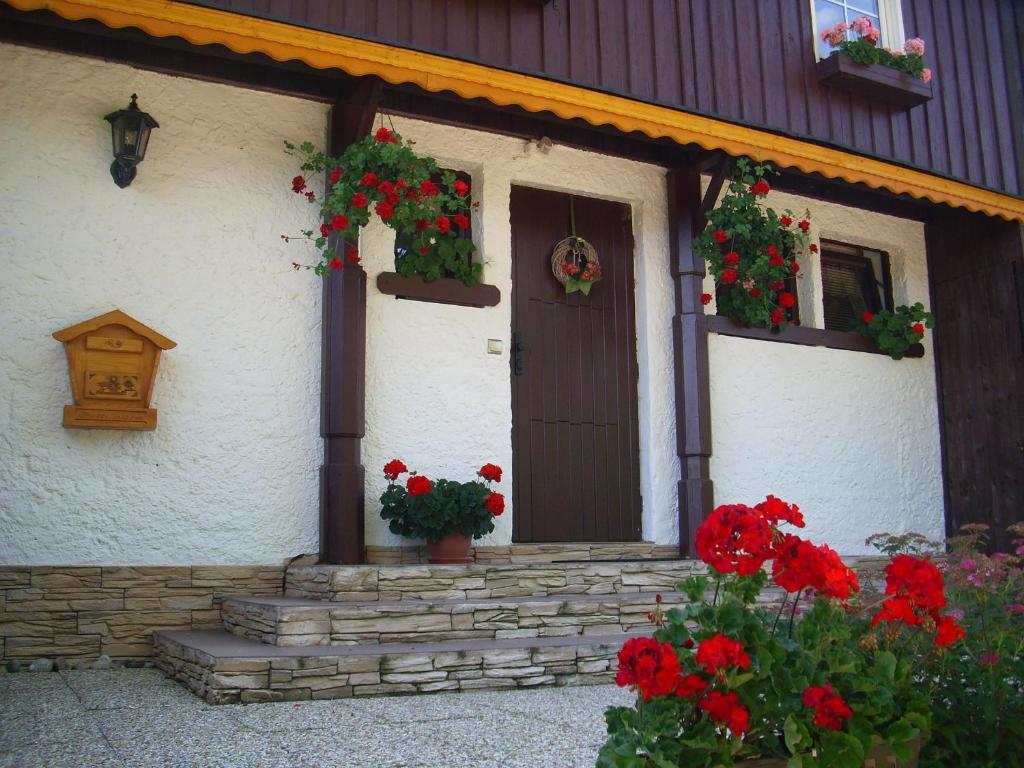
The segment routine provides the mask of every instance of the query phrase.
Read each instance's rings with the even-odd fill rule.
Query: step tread
[[[224,603],[230,602],[279,608],[301,609],[305,608],[321,610],[327,608],[340,610],[365,608],[370,609],[407,609],[425,605],[441,607],[473,605],[487,606],[520,605],[536,603],[585,602],[599,603],[616,602],[648,602],[654,600],[655,592],[629,592],[627,593],[530,595],[492,598],[471,598],[438,600],[422,599],[347,602],[283,596],[231,595],[224,597]],[[686,602],[686,596],[677,592],[663,594],[663,602],[668,603]]]
[[[234,635],[224,630],[155,630],[154,636],[163,637],[180,645],[220,658],[342,657],[508,650],[579,646],[620,645],[630,638],[650,636],[650,632],[607,635],[568,636],[444,641],[419,643],[389,643],[366,645],[290,647],[269,645]]]

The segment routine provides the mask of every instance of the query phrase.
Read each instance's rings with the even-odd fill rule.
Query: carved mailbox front
[[[139,430],[154,430],[157,425],[157,411],[150,406],[161,350],[172,349],[176,344],[119,310],[115,310],[52,334],[54,338],[65,343],[74,404],[64,406],[63,426],[67,428],[97,428]]]

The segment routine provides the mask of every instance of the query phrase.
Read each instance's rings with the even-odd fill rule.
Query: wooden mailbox
[[[157,425],[157,411],[150,406],[161,351],[175,347],[175,343],[119,310],[115,310],[54,333],[54,338],[65,343],[74,404],[64,406],[63,426],[67,428],[94,428],[140,430],[154,430]]]

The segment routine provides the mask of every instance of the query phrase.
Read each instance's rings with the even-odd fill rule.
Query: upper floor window
[[[837,243],[822,241],[821,247],[822,297],[826,330],[849,331],[853,329],[856,320],[863,311],[875,313],[882,309],[893,309],[892,283],[889,254],[881,251]]]
[[[849,23],[860,17],[867,17],[881,33],[880,46],[901,50],[903,45],[903,27],[900,0],[811,0],[816,55],[819,59],[828,57],[832,51],[831,47],[821,39],[821,32],[834,26],[839,22]],[[857,35],[851,30],[848,34],[851,40]]]

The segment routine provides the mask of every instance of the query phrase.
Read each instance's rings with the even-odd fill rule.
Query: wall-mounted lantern
[[[157,411],[150,407],[161,352],[176,347],[174,342],[119,310],[115,310],[54,333],[54,338],[65,343],[74,405],[65,405],[63,425],[68,428],[95,428],[137,430],[154,430],[157,425]]]
[[[133,93],[128,108],[112,112],[104,117],[111,124],[113,152],[115,159],[110,168],[111,175],[118,186],[124,188],[131,184],[137,173],[137,166],[144,159],[151,130],[160,126],[150,115],[140,110],[137,105],[137,95]]]

